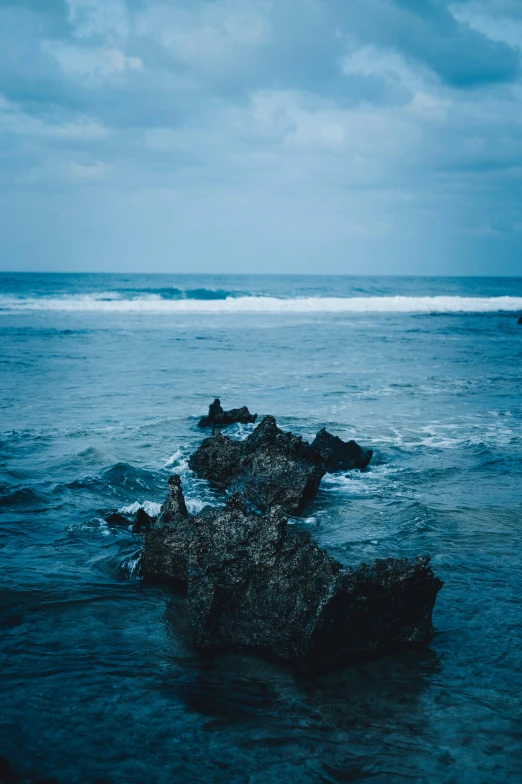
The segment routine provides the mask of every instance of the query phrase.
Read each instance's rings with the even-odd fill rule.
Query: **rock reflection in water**
[[[439,656],[430,650],[383,658],[316,677],[303,677],[288,667],[250,654],[233,653],[208,655],[194,654],[194,659],[184,661],[183,679],[165,679],[158,688],[175,700],[183,702],[188,710],[204,718],[206,734],[205,757],[217,780],[226,781],[227,772],[246,782],[262,780],[263,772],[271,781],[360,781],[370,777],[376,781],[393,781],[412,776],[412,755],[423,753],[423,736],[430,731],[425,714],[424,693],[434,675],[440,671]],[[181,633],[178,624],[182,619],[182,633],[189,631],[189,625],[176,598],[165,613],[166,625],[176,624],[169,632],[175,638]],[[407,764],[404,757],[405,742],[409,743]],[[394,734],[400,734],[401,742],[393,741]],[[222,766],[223,780],[217,774]]]

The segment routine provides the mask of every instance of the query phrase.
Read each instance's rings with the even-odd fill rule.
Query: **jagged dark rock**
[[[300,437],[279,429],[273,416],[266,416],[245,441],[236,441],[215,430],[189,459],[189,467],[200,477],[208,480],[221,489],[230,488],[241,495],[244,500],[265,511],[276,505],[281,506],[288,514],[297,513],[307,501],[316,495],[322,477],[326,471],[332,472],[366,467],[371,459],[373,451],[361,448],[355,441],[345,442],[321,429],[311,446]]]
[[[135,517],[132,529],[133,533],[143,533],[151,529],[154,522],[154,518],[149,515],[144,509],[140,507],[137,511]]]
[[[289,514],[298,512],[306,501],[316,495],[321,479],[325,472],[320,456],[302,438],[280,430],[273,417],[267,415],[245,441],[236,441],[216,431],[204,441],[189,460],[189,466],[198,476],[209,480],[222,489],[230,487],[232,492],[239,493],[244,500],[265,511],[277,505]]]
[[[106,522],[112,525],[125,526],[129,526],[130,522],[128,518],[118,512],[114,512],[106,515],[105,518]]]
[[[150,530],[156,518],[151,517],[144,509],[140,507],[135,514],[134,520],[118,512],[109,513],[105,517],[106,522],[111,525],[128,527],[132,526],[132,531],[135,533],[142,533],[147,530]]]
[[[225,436],[216,429],[209,438],[205,439],[189,460],[189,466],[200,478],[207,479],[221,489],[227,488],[233,481],[238,472],[240,463],[244,455],[245,449],[245,442],[237,441]]]
[[[518,325],[522,325],[522,316],[520,316],[517,322]]]
[[[345,568],[316,544],[308,533],[289,526],[281,508],[275,506],[267,515],[249,514],[239,496],[234,494],[223,509],[208,507],[194,517],[186,509],[179,477],[169,479],[169,494],[156,524],[146,536],[141,570],[146,577],[186,583],[188,609],[194,630],[196,646],[203,648],[259,649],[306,669],[340,664],[384,652],[427,643],[432,635],[432,610],[442,582],[433,575],[428,558],[380,560],[369,566],[363,564],[356,569]]]
[[[310,447],[319,454],[328,473],[334,473],[338,471],[349,470],[357,468],[365,468],[370,461],[373,455],[373,450],[363,448],[353,440],[345,442],[338,437],[327,432],[323,427],[317,434]]]
[[[257,414],[250,414],[248,407],[243,407],[226,411],[222,407],[219,399],[215,399],[213,403],[209,406],[209,414],[201,418],[198,424],[201,428],[213,426],[224,426],[236,423],[248,424],[256,422]]]
[[[177,475],[173,475],[168,479],[169,493],[161,508],[159,516],[151,531],[145,533],[144,546],[141,562],[141,571],[143,576],[161,581],[181,583],[187,580],[188,550],[194,539],[194,519],[189,513],[186,506],[181,486],[181,478]]]
[[[231,490],[240,494],[246,500],[264,511],[279,505],[286,514],[298,513],[307,501],[315,497],[325,470],[319,457],[301,437],[280,430],[272,416],[266,416],[245,442],[245,452],[237,473],[231,486]]]

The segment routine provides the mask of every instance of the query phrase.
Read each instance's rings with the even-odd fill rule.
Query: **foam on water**
[[[382,464],[365,471],[353,470],[346,473],[327,474],[323,477],[321,485],[322,490],[336,495],[340,493],[356,496],[378,493],[381,485],[388,489],[397,487],[396,475],[402,471],[400,467]]]
[[[122,507],[118,510],[120,514],[127,515],[131,515],[136,513],[141,507],[150,517],[158,517],[161,508],[161,504],[146,500],[142,502],[137,502]]]
[[[170,468],[175,467],[178,474],[186,473],[188,470],[188,460],[183,454],[179,447],[168,459],[164,464],[163,468]]]
[[[141,560],[142,554],[142,549],[139,549],[134,555],[127,559],[122,562],[121,567],[124,573],[130,581],[139,577],[139,568]]]
[[[522,297],[507,296],[489,297],[431,296],[307,297],[283,298],[267,296],[244,296],[221,299],[165,299],[155,294],[146,295],[130,299],[123,298],[119,292],[104,292],[92,294],[52,297],[33,297],[19,298],[11,296],[0,296],[0,310],[15,311],[93,311],[139,313],[319,313],[471,313],[516,312],[522,310]]]
[[[423,447],[441,450],[452,450],[478,446],[493,447],[508,447],[522,442],[522,428],[520,423],[505,417],[503,422],[489,421],[484,414],[478,421],[450,422],[443,423],[435,422],[422,425],[415,429],[411,428],[390,428],[389,431],[372,436],[373,445],[381,444],[408,450],[414,450]]]

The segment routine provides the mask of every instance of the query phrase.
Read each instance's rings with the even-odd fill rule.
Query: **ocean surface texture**
[[[522,781],[522,400],[521,395],[522,279],[462,279],[2,274],[0,278],[1,373],[0,378],[0,750],[24,777],[56,776],[61,784],[214,784],[330,784],[370,781],[374,784],[502,784]],[[260,415],[274,414],[280,426],[311,439],[320,426],[375,450],[368,471],[325,476],[317,498],[300,521],[335,556],[348,565],[392,555],[431,554],[434,571],[446,582],[433,612],[437,635],[428,651],[392,656],[314,678],[302,678],[286,667],[242,652],[203,656],[193,649],[183,598],[139,580],[141,537],[104,522],[108,511],[159,510],[171,471],[180,473],[191,510],[223,500],[189,472],[186,458],[204,437],[196,423],[216,395],[227,408],[245,405]],[[242,439],[251,427],[234,425],[227,432]]]

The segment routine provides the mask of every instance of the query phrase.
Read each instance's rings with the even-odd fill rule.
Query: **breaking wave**
[[[170,294],[166,297],[165,289],[125,299],[119,292],[107,292],[73,296],[20,298],[9,296],[0,296],[0,311],[93,311],[143,313],[238,313],[364,313],[485,313],[522,311],[522,297],[505,296],[493,297],[425,296],[313,297],[281,298],[265,296],[238,296],[226,291],[191,290],[178,299],[178,289],[169,289]]]

